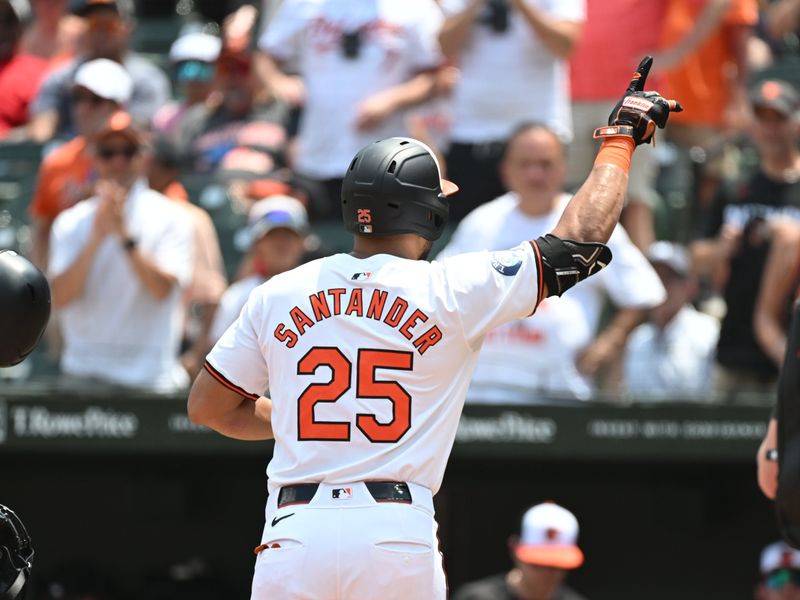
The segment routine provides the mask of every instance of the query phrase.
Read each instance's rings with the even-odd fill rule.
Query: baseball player
[[[464,254],[433,263],[424,259],[447,221],[449,196],[458,188],[443,179],[431,149],[410,138],[388,138],[362,148],[349,165],[342,186],[342,208],[345,228],[356,235],[353,251],[316,260],[276,276],[252,292],[238,319],[214,346],[191,391],[188,403],[189,418],[231,437],[248,440],[275,439],[274,453],[267,470],[269,492],[263,536],[257,551],[251,599],[440,599],[446,597],[446,584],[437,540],[432,498],[439,489],[471,375],[484,335],[494,326],[532,314],[543,297],[558,295],[604,267],[611,258],[606,242],[622,209],[630,160],[636,145],[648,142],[679,104],[642,89],[653,59],[644,59],[606,126],[594,132],[604,140],[593,170],[550,234],[503,251]]]
[[[9,250],[0,250],[0,333],[0,367],[9,367],[20,363],[32,352],[42,336],[50,316],[51,304],[50,289],[47,281],[42,272],[26,259]]]

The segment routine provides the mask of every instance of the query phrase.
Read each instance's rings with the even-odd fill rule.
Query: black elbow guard
[[[552,234],[537,238],[534,242],[540,250],[542,261],[542,277],[548,288],[548,296],[561,295],[579,282],[598,272],[609,264],[612,258],[611,250],[605,244],[589,242],[578,242],[567,239],[563,240]]]

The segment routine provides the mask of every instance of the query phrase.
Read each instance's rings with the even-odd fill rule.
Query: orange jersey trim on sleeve
[[[529,240],[536,258],[538,279],[537,283],[538,287],[537,292],[537,299],[533,310],[529,316],[533,315],[543,299],[543,277],[541,252],[534,240]]]
[[[204,366],[205,370],[220,383],[227,388],[245,397],[254,401],[258,400],[260,396],[255,394],[251,394],[240,387],[231,382],[226,378],[206,359]]]

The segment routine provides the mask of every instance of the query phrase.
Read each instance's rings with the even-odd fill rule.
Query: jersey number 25
[[[411,427],[411,397],[397,381],[376,380],[377,368],[410,371],[413,366],[413,354],[409,352],[368,349],[359,349],[356,368],[356,395],[361,398],[388,399],[392,404],[392,420],[386,423],[379,423],[374,414],[360,413],[356,415],[356,426],[372,443],[396,443]],[[314,347],[298,362],[297,371],[298,375],[313,375],[320,366],[329,366],[333,375],[328,383],[311,383],[298,398],[298,441],[349,441],[351,436],[351,423],[338,421],[320,421],[315,418],[314,409],[318,402],[336,402],[351,388],[353,366],[349,359],[336,347]]]

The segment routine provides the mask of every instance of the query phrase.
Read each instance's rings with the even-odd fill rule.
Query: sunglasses
[[[128,146],[113,148],[115,147],[98,147],[97,152],[96,151],[98,157],[103,160],[110,160],[117,156],[123,156],[129,160],[136,156],[139,151],[138,147]]]
[[[800,571],[791,569],[781,569],[771,573],[766,577],[765,582],[766,587],[772,590],[777,590],[782,589],[791,584],[800,589]]]

